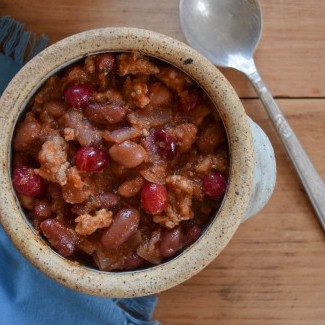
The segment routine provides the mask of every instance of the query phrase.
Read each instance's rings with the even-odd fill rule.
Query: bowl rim
[[[3,123],[0,133],[1,142],[0,153],[2,160],[0,171],[0,222],[16,247],[32,264],[57,282],[81,292],[99,296],[116,298],[142,296],[161,292],[185,281],[208,265],[225,247],[239,226],[242,216],[246,212],[252,190],[254,163],[254,153],[251,129],[244,109],[239,98],[230,84],[213,64],[195,50],[183,43],[170,37],[148,30],[125,27],[113,27],[86,31],[66,38],[52,45],[37,55],[22,68],[9,84],[0,100],[0,119]],[[223,203],[214,219],[201,238],[179,255],[168,262],[148,269],[119,273],[98,271],[79,265],[79,263],[68,260],[55,253],[49,246],[27,222],[11,184],[10,168],[11,142],[14,128],[19,115],[30,98],[33,91],[55,71],[64,67],[67,63],[90,54],[112,51],[136,51],[168,62],[191,76],[209,96],[215,105],[226,128],[231,154],[231,162],[228,189]]]

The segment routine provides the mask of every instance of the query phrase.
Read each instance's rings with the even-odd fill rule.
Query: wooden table
[[[243,224],[220,256],[199,274],[181,285],[160,294],[160,300],[154,316],[165,324],[285,324],[325,324],[325,236],[291,164],[261,104],[249,83],[237,72],[223,70],[241,96],[248,114],[266,131],[275,149],[278,167],[278,176],[276,188],[271,200],[261,213]],[[263,37],[256,53],[256,61],[262,75],[323,178],[325,177],[325,0],[260,0],[264,17]],[[39,33],[45,32],[53,42],[74,33],[89,29],[108,26],[132,26],[154,30],[184,41],[178,18],[178,0],[129,1],[125,0],[68,0],[49,0],[45,1],[29,0],[0,0],[0,14],[6,14],[26,23],[29,28]]]

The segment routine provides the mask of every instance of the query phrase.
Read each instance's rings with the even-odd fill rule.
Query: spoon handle
[[[248,73],[244,72],[247,76],[255,88],[260,98],[264,105],[266,110],[276,129],[285,147],[289,156],[293,162],[299,176],[312,204],[316,212],[322,226],[325,232],[325,187],[324,183],[302,146],[271,94],[261,77],[254,64],[254,68]]]

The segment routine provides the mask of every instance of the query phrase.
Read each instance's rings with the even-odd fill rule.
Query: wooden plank
[[[264,25],[263,36],[256,54],[257,65],[263,77],[275,96],[294,97],[325,97],[325,20],[323,16],[325,9],[325,0],[311,0],[307,1],[297,0],[260,0],[264,18]],[[1,14],[6,14],[27,23],[28,27],[39,33],[43,32],[49,35],[52,43],[74,33],[95,28],[113,26],[131,26],[149,29],[169,35],[183,41],[185,40],[180,28],[178,17],[178,1],[174,0],[129,1],[125,0],[103,0],[89,1],[81,0],[77,1],[51,0],[46,1],[30,0],[1,0],[0,7]],[[238,72],[226,70],[225,73],[242,97],[256,97],[255,93],[247,80]]]
[[[241,225],[234,237],[218,258],[199,274],[186,282],[161,294],[155,317],[167,324],[237,324],[258,325],[263,324],[306,325],[324,324],[325,318],[325,276],[325,239],[324,234],[305,195],[291,164],[287,158],[283,148],[258,100],[243,100],[244,105],[248,113],[268,134],[275,149],[278,167],[278,175],[276,188],[271,200],[259,214]],[[325,122],[325,100],[290,100],[279,100],[289,121],[324,179],[325,179],[325,144],[323,140],[325,133],[323,126]]]
[[[272,199],[262,212],[242,225],[222,254],[202,272],[183,284],[161,294],[155,317],[167,324],[250,324],[316,325],[325,323],[325,258],[324,234],[305,195],[293,168],[259,100],[242,100],[247,112],[268,134],[275,149],[278,166],[277,185]],[[325,99],[316,99],[325,96],[325,20],[323,16],[325,9],[325,1],[321,0],[260,0],[264,15],[264,27],[263,36],[256,54],[257,66],[275,96],[294,97],[298,98],[309,97],[314,99],[282,99],[278,102],[321,175],[325,179]],[[95,0],[91,2],[83,0],[49,0],[45,2],[34,0],[0,0],[0,14],[7,14],[27,23],[28,27],[39,33],[44,32],[49,35],[51,42],[87,29],[110,26],[134,26],[158,31],[184,41],[178,20],[178,0],[129,1],[125,0]],[[246,79],[237,72],[223,70],[241,96],[246,97],[256,96]]]

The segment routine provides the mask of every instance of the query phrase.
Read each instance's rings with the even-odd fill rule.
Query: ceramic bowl
[[[272,147],[262,130],[248,118],[239,98],[229,83],[214,65],[190,47],[174,39],[151,31],[129,28],[108,28],[87,31],[67,38],[49,47],[26,64],[10,83],[0,100],[1,140],[0,193],[1,224],[19,251],[36,267],[53,279],[66,286],[85,293],[107,297],[133,297],[157,293],[179,284],[193,276],[219,255],[231,239],[243,219],[258,212],[269,199],[274,187],[275,177],[275,163]],[[168,62],[185,72],[201,86],[211,99],[223,122],[227,133],[231,160],[228,189],[221,207],[210,225],[196,242],[178,256],[163,264],[139,271],[121,272],[101,272],[68,260],[55,253],[28,222],[20,206],[11,183],[11,145],[13,132],[17,121],[25,106],[42,83],[50,76],[64,67],[90,54],[109,51],[131,51],[132,49]]]

